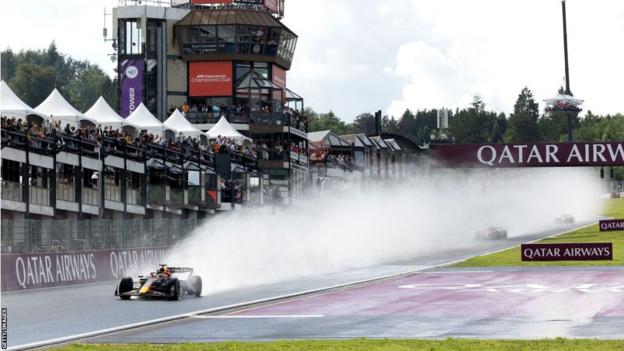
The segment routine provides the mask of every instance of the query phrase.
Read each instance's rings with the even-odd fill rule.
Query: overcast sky
[[[528,85],[543,108],[542,99],[551,97],[564,82],[561,10],[560,0],[286,0],[285,24],[300,36],[288,82],[289,88],[305,97],[306,105],[322,112],[331,110],[348,122],[358,114],[381,109],[398,118],[406,108],[466,107],[475,94],[480,94],[489,109],[509,113],[521,88]],[[583,109],[598,113],[624,112],[624,0],[567,0],[571,85],[573,94],[586,101]],[[111,52],[110,43],[102,42],[103,11],[117,5],[117,0],[29,0],[26,5],[20,1],[2,1],[0,16],[0,47],[16,50],[46,48],[53,39],[61,51],[79,59],[87,59],[98,64],[111,76],[114,65],[106,55]]]

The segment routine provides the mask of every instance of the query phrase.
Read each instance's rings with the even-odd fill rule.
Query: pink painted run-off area
[[[584,319],[599,317],[624,317],[624,269],[620,271],[560,271],[515,271],[511,272],[461,271],[426,272],[351,288],[298,298],[282,302],[236,312],[230,315],[245,316],[277,316],[300,315],[345,316],[414,316],[487,318],[512,317]]]

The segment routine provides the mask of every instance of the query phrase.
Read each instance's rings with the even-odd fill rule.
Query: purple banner
[[[142,101],[143,85],[144,59],[126,59],[121,62],[121,71],[120,85],[121,89],[120,104],[120,115],[125,118],[129,116],[140,104]]]
[[[434,161],[441,166],[486,167],[548,167],[571,166],[619,166],[624,165],[624,142],[602,142],[598,143],[564,143],[512,144],[434,144],[430,145],[430,153]]]
[[[575,261],[598,260],[613,260],[613,254],[612,243],[556,243],[552,244],[521,244],[521,253],[522,261]]]
[[[599,227],[601,232],[610,231],[617,231],[624,230],[624,219],[616,219],[614,220],[600,220],[599,223]]]
[[[59,253],[13,254],[2,254],[1,259],[2,267],[1,271],[2,291],[12,291],[80,284],[116,280],[128,275],[143,273],[156,268],[158,264],[162,263],[170,248],[162,247],[160,248],[116,250],[86,251]]]

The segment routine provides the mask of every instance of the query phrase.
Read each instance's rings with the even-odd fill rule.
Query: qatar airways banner
[[[121,62],[121,74],[120,85],[121,89],[120,104],[120,115],[125,118],[129,116],[142,102],[143,86],[144,59],[126,59]]]
[[[599,223],[599,227],[601,232],[612,231],[620,231],[624,230],[624,219],[616,219],[614,220],[600,220]]]
[[[160,248],[92,251],[57,253],[15,254],[1,254],[2,291],[14,291],[108,281],[118,280],[125,276],[145,273],[156,268],[162,262],[168,253],[169,247]]]
[[[440,166],[471,167],[547,167],[570,166],[617,166],[624,165],[624,142],[599,142],[595,143],[547,143],[525,144],[430,144],[430,154],[433,160],[438,162]]]
[[[521,253],[522,261],[582,261],[609,260],[613,260],[613,250],[612,243],[556,243],[552,244],[521,244]]]

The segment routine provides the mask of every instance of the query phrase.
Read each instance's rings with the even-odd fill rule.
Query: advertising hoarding
[[[140,270],[154,270],[158,264],[162,263],[168,252],[168,246],[159,248],[105,250],[89,251],[22,254],[2,254],[1,261],[2,291],[10,291],[23,290],[118,280],[128,275],[148,273]]]
[[[624,230],[624,219],[615,219],[613,220],[600,220],[599,223],[599,227],[601,232],[612,231],[619,231]]]
[[[214,62],[191,62],[189,65],[189,95],[196,97],[223,96],[231,96],[233,88],[232,69],[232,61],[216,61]]]
[[[120,70],[121,74],[120,81],[121,94],[120,95],[120,115],[125,118],[129,116],[142,102],[143,89],[144,59],[126,59],[121,61]]]
[[[548,167],[571,166],[619,166],[624,165],[624,142],[598,142],[596,143],[538,143],[516,144],[430,144],[430,152],[434,165],[445,166],[474,167]]]
[[[272,82],[277,85],[283,88],[286,88],[286,70],[285,70],[278,66],[274,64],[272,66]]]
[[[522,261],[582,261],[609,260],[613,260],[613,250],[612,243],[556,243],[552,244],[521,244],[521,253]]]

